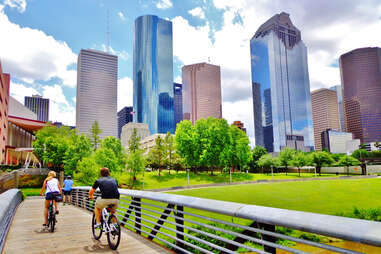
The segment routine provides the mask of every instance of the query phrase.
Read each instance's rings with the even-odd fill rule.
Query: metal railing
[[[121,196],[118,211],[118,216],[123,226],[171,249],[178,253],[233,253],[242,252],[265,253],[276,253],[277,249],[292,253],[307,253],[297,249],[299,245],[313,246],[317,250],[323,249],[339,253],[362,253],[311,240],[307,238],[330,239],[326,242],[339,241],[350,241],[377,246],[381,246],[381,222],[376,222],[356,219],[296,211],[221,201],[179,195],[123,189],[119,189]],[[91,187],[75,187],[72,193],[72,204],[92,211],[94,207],[94,201],[88,199],[88,192]]]
[[[23,197],[21,191],[17,189],[11,189],[1,194],[0,195],[0,253],[2,253],[2,251],[8,231],[17,207],[22,201]]]

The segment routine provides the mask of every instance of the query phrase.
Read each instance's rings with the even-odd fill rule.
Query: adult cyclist
[[[112,206],[111,213],[115,214],[118,204],[120,195],[118,189],[117,181],[114,178],[110,177],[110,173],[108,168],[102,167],[100,171],[101,178],[95,181],[92,187],[89,192],[89,198],[92,199],[94,198],[93,195],[97,188],[99,188],[101,193],[101,197],[98,197],[95,204],[94,215],[95,213],[97,225],[94,227],[101,227],[101,213],[102,209],[109,205]]]
[[[59,214],[58,206],[56,200],[55,201],[55,196],[61,193],[61,188],[58,179],[56,178],[56,174],[53,170],[48,173],[48,176],[44,181],[43,185],[41,189],[40,195],[43,196],[44,190],[46,193],[44,205],[44,222],[43,226],[46,226],[48,217],[48,210],[50,202],[53,201],[53,203],[55,207],[55,214]]]

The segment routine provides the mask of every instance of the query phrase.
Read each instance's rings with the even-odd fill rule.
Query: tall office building
[[[343,99],[345,114],[344,113],[347,131],[353,133],[355,139],[359,139],[363,142],[370,142],[381,141],[381,48],[360,48],[349,52],[340,56],[340,64],[341,78],[343,89]]]
[[[100,135],[102,139],[107,136],[117,137],[117,88],[118,66],[118,61],[117,56],[95,50],[83,50],[82,48],[78,57],[77,72],[77,86],[76,109],[76,127],[79,132],[82,133],[88,134],[94,122],[97,121],[102,132]]]
[[[200,117],[205,119],[209,117],[222,118],[221,80],[220,67],[218,66],[206,63],[200,63],[198,64],[193,64],[182,67],[183,93],[183,119],[191,120],[194,124]]]
[[[31,97],[25,96],[24,99],[24,105],[33,112],[37,114],[37,120],[45,122],[49,121],[49,99],[42,98],[42,96],[38,95],[34,95]]]
[[[322,150],[322,132],[328,129],[332,129],[338,131],[340,130],[339,114],[338,107],[337,92],[333,90],[323,88],[311,92],[311,99],[313,122],[314,132],[315,150]]]
[[[346,130],[344,116],[344,107],[342,101],[342,89],[341,85],[337,85],[330,88],[329,89],[336,91],[337,95],[338,105],[338,109],[340,125],[340,128],[342,132],[345,132]]]
[[[310,93],[307,57],[307,50],[305,45],[301,39],[301,33],[292,23],[287,13],[283,12],[275,15],[262,25],[258,29],[250,42],[252,79],[253,104],[254,110],[254,121],[256,145],[264,146],[270,152],[278,152],[290,144],[294,147],[300,148],[302,143],[304,146],[301,150],[307,151],[314,149],[313,128]]]
[[[128,123],[131,122],[133,122],[133,107],[124,107],[124,108],[120,110],[117,114],[118,124],[118,138],[122,137],[121,136],[122,127]]]
[[[175,126],[180,122],[183,120],[183,107],[182,88],[182,84],[176,83],[174,83],[174,118]]]
[[[172,34],[172,22],[160,18],[152,15],[138,17],[135,21],[134,39],[133,50],[133,92],[134,122],[143,123],[147,123],[151,134],[162,133],[174,133],[175,128],[173,99],[174,95],[173,88],[173,57]]]
[[[7,144],[8,121],[9,100],[9,96],[10,76],[11,75],[3,73],[1,63],[0,61],[0,81],[1,85],[0,90],[0,162],[1,164],[5,162],[5,152],[6,154],[5,148]]]

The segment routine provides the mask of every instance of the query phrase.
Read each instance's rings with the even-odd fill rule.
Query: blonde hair
[[[56,177],[56,172],[54,171],[49,171],[48,176],[45,180],[45,181],[49,181],[54,178]]]

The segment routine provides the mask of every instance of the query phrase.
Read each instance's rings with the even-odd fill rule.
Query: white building
[[[360,143],[360,139],[352,139],[354,140],[350,140],[346,142],[346,153],[347,155],[351,155],[355,150],[359,149]]]
[[[94,121],[97,121],[102,132],[100,135],[102,139],[107,136],[117,137],[117,88],[118,66],[118,61],[117,56],[105,53],[105,52],[94,50],[83,50],[82,48],[78,57],[77,72],[77,86],[76,109],[76,127],[79,133],[83,133],[88,134]]]
[[[37,120],[37,114],[33,112],[21,103],[11,96],[9,96],[9,109],[8,114],[12,116],[24,118],[32,120]]]
[[[147,137],[146,137],[140,141],[140,147],[145,150],[146,155],[153,147],[154,147],[156,143],[156,139],[160,136],[164,141],[166,134],[155,134]]]
[[[123,147],[128,148],[128,143],[132,134],[134,130],[135,128],[137,132],[137,136],[141,138],[139,139],[142,140],[147,137],[150,136],[149,127],[148,129],[148,124],[131,122],[126,124],[122,127],[121,136],[121,142]]]
[[[326,149],[332,153],[348,153],[348,151],[350,151],[358,149],[358,145],[356,149],[357,142],[350,142],[353,141],[353,137],[352,133],[338,131],[330,129],[326,129],[328,130],[321,132],[322,148]]]

